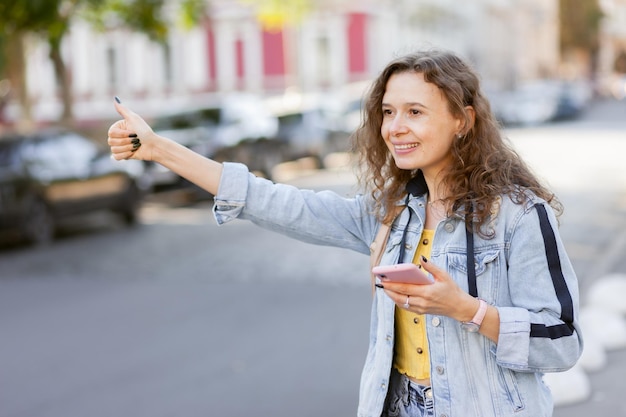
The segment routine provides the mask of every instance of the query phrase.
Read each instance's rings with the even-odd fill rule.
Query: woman
[[[550,391],[542,382],[542,373],[568,370],[581,355],[582,341],[577,321],[578,307],[577,280],[558,233],[555,213],[561,212],[557,198],[543,186],[504,141],[472,69],[454,54],[442,51],[424,51],[393,60],[374,81],[366,101],[363,123],[354,135],[355,148],[362,162],[361,179],[368,193],[347,199],[330,192],[315,193],[253,177],[242,164],[216,163],[154,133],[139,116],[117,102],[116,108],[124,118],[110,128],[108,141],[115,160],[131,158],[156,161],[215,195],[214,215],[220,224],[235,218],[248,219],[264,227],[312,243],[337,246],[366,253],[382,223],[392,223],[381,265],[413,261],[434,278],[434,284],[424,285],[378,282],[374,296],[369,349],[361,380],[358,416],[551,416],[553,407]]]

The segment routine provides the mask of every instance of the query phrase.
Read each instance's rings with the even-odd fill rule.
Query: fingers
[[[110,144],[117,145],[120,140],[127,142],[129,142],[132,138],[133,132],[129,130],[123,129],[116,129],[112,127],[112,128],[109,129],[108,134],[108,138],[112,140],[113,140],[114,143],[108,143]]]
[[[126,129],[126,125],[124,119],[113,124],[109,130],[107,142],[111,151],[112,157],[117,160],[122,160],[131,158],[134,154],[141,146],[141,141],[134,132]]]
[[[134,154],[134,151],[128,151],[126,152],[112,152],[111,155],[112,158],[118,161],[124,160],[131,159]]]
[[[110,146],[111,152],[115,154],[123,153],[128,152],[132,153],[136,151],[141,145],[141,143],[136,144],[130,143],[132,144],[127,144],[112,146]]]
[[[427,304],[424,298],[412,294],[389,292],[387,293],[396,305],[401,308],[411,311],[415,313],[422,314],[428,313]]]
[[[111,154],[114,159],[119,160],[129,159],[136,153],[136,147],[134,150],[133,145],[126,145],[122,146],[111,146]]]
[[[386,294],[398,307],[406,309],[421,314],[426,312],[427,302],[429,298],[427,294],[429,285],[408,284],[385,282],[383,287]],[[407,295],[409,296],[410,300],[408,309],[406,306]]]
[[[109,129],[107,134],[109,138],[126,138],[130,136],[130,135],[134,133],[132,130],[129,130],[129,127],[125,120],[119,120],[113,124]]]
[[[446,275],[444,271],[443,271],[431,262],[430,262],[423,256],[421,256],[419,261],[421,266],[424,270],[432,275],[435,280],[439,280],[440,281],[445,279]]]
[[[451,317],[453,312],[457,309],[460,297],[463,297],[467,295],[450,276],[449,274],[424,258],[420,258],[420,263],[425,271],[429,273],[435,278],[435,282],[431,284],[412,284],[388,282],[384,282],[376,285],[384,290],[386,295],[400,308],[408,310],[418,314],[440,314]],[[407,306],[407,295],[409,301]]]
[[[108,130],[108,139],[107,141],[110,147],[117,146],[131,145],[135,143],[140,143],[140,141],[136,134],[132,131],[121,128],[116,128],[116,123]]]
[[[116,95],[114,103],[115,110],[124,118],[116,122],[109,128],[108,135],[108,142],[114,159],[119,160],[132,158],[137,159],[145,159],[149,157],[151,151],[139,151],[143,141],[143,145],[150,147],[150,143],[154,135],[154,133],[148,124],[138,115],[121,103],[121,100]]]

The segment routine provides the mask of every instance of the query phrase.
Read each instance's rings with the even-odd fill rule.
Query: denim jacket
[[[546,202],[530,194],[530,200],[523,205],[517,204],[504,195],[488,226],[495,234],[487,240],[474,233],[474,263],[478,296],[497,308],[501,320],[498,344],[480,334],[463,331],[456,319],[427,314],[427,334],[431,366],[431,381],[435,402],[435,415],[441,417],[501,417],[505,416],[530,417],[551,416],[553,407],[550,391],[542,380],[543,373],[565,371],[575,364],[582,352],[582,340],[578,322],[579,295],[576,276],[559,235],[555,216]],[[214,207],[214,214],[219,225],[236,218],[249,220],[263,227],[309,243],[341,247],[367,254],[380,224],[372,214],[372,201],[364,196],[346,198],[329,191],[315,192],[256,178],[243,165],[226,163]],[[393,360],[395,303],[381,290],[376,290],[372,306],[369,347],[361,378],[358,417],[379,417],[383,409]],[[464,219],[460,216],[452,216],[438,223],[432,245],[430,262],[446,270],[461,288],[468,292],[467,249]],[[424,185],[408,198],[406,207],[394,221],[381,264],[395,264],[401,251],[405,251],[404,259],[412,259],[424,226],[426,197]],[[405,232],[405,245],[400,243]]]

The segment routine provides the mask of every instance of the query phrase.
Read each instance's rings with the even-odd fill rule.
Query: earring
[[[460,139],[464,136],[462,134],[458,133],[456,135],[456,139]]]

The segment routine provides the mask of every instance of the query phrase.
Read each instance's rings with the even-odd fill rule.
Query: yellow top
[[[395,308],[395,334],[394,361],[393,365],[400,373],[416,379],[428,379],[430,375],[429,353],[426,332],[425,319],[424,315],[419,315],[401,308]],[[430,230],[424,229],[412,263],[419,265],[419,256],[430,257],[432,241],[434,234],[434,230]]]

